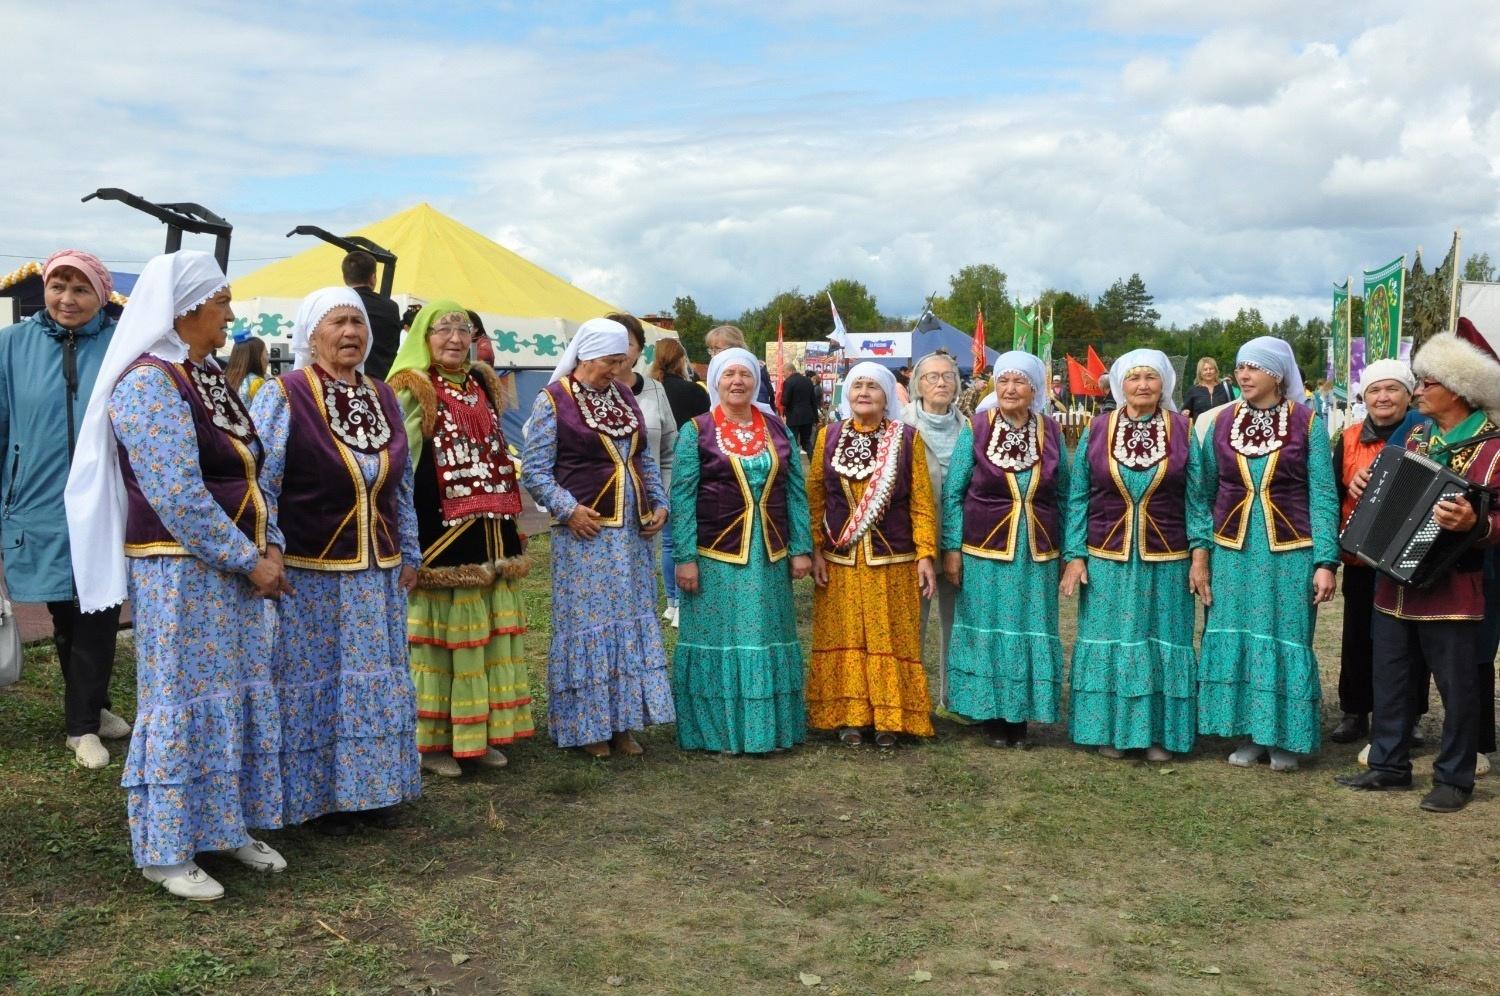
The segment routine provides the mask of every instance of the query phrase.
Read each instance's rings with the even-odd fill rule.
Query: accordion
[[[1470,481],[1422,455],[1393,446],[1383,449],[1371,467],[1371,477],[1340,538],[1342,550],[1405,586],[1424,587],[1448,571],[1467,553],[1483,530],[1493,495],[1489,489]],[[1478,522],[1468,534],[1441,529],[1433,519],[1433,509],[1439,502],[1465,496],[1478,512]]]

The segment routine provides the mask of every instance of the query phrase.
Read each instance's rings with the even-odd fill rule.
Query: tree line
[[[1147,347],[1187,356],[1190,365],[1205,355],[1215,357],[1222,371],[1230,369],[1242,343],[1261,335],[1274,335],[1289,341],[1305,374],[1315,382],[1323,374],[1330,327],[1328,317],[1302,318],[1296,315],[1269,323],[1256,308],[1242,308],[1232,319],[1208,318],[1183,328],[1162,324],[1152,296],[1139,272],[1118,279],[1094,298],[1086,292],[1049,288],[1038,297],[1044,313],[1054,316],[1053,363],[1059,369],[1066,353],[1081,358],[1091,344],[1106,361],[1130,348]],[[703,312],[689,294],[676,298],[672,310],[678,336],[693,359],[705,359],[704,334],[726,321],[743,329],[751,350],[762,356],[765,343],[774,341],[779,320],[787,341],[823,341],[833,330],[830,295],[849,331],[908,331],[917,317],[881,313],[875,295],[860,281],[841,278],[808,295],[795,288],[775,294],[766,304],[746,310],[736,318],[720,318]],[[1006,273],[995,264],[983,263],[966,266],[949,277],[947,293],[932,295],[926,306],[938,317],[972,336],[979,308],[983,307],[987,345],[1003,351],[1011,347],[1014,312]],[[1427,276],[1417,260],[1409,276],[1403,332],[1421,341],[1446,324],[1446,275],[1442,267]],[[1494,281],[1497,271],[1487,252],[1470,255],[1463,265],[1462,280]],[[1353,297],[1351,336],[1363,335],[1362,298]]]

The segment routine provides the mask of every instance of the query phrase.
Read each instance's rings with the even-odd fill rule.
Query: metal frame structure
[[[201,205],[191,202],[157,204],[119,188],[101,188],[82,198],[83,203],[93,199],[118,201],[158,219],[167,226],[166,254],[181,250],[183,232],[213,236],[215,240],[214,256],[223,270],[228,272],[229,250],[233,228],[232,224]]]

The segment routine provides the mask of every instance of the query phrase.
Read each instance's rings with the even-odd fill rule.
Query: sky
[[[1269,319],[1326,314],[1332,284],[1421,246],[1430,269],[1461,227],[1465,252],[1500,254],[1500,3],[1117,0],[1017,4],[1008,0],[683,0],[646,3],[467,0],[438,4],[177,2],[128,5],[0,0],[0,51],[8,67],[0,113],[0,272],[63,246],[84,246],[129,271],[162,248],[162,226],[116,203],[79,201],[97,187],[122,187],[154,201],[198,201],[235,223],[231,278],[306,246],[283,236],[298,223],[348,232],[423,200],[598,296],[640,314],[665,309],[686,293],[706,312],[731,318],[791,287],[811,292],[840,276],[865,282],[885,313],[912,315],[965,264],[995,263],[1023,297],[1053,287],[1096,296],[1116,279],[1140,272],[1166,321],[1181,325],[1255,306]]]

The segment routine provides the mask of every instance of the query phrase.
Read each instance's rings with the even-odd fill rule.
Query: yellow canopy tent
[[[393,295],[401,304],[448,298],[481,314],[494,344],[497,367],[553,367],[576,326],[585,320],[622,309],[587,293],[422,202],[354,232],[390,250],[397,258]],[[268,345],[289,346],[290,327],[302,297],[314,290],[341,282],[340,266],[345,251],[320,241],[306,250],[232,281],[238,328],[268,339]],[[648,326],[648,337],[654,341],[659,331]]]

